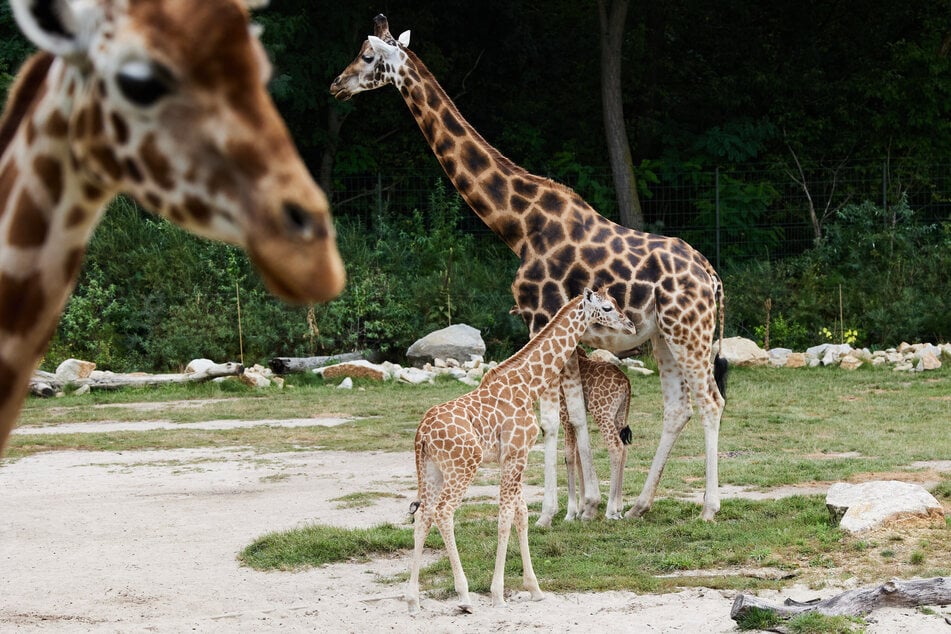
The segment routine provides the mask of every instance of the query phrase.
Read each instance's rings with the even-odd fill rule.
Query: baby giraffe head
[[[616,302],[605,290],[595,291],[585,288],[583,292],[583,298],[581,304],[581,310],[590,323],[596,323],[602,326],[616,330],[622,333],[632,335],[637,333],[634,324],[619,308]]]
[[[224,0],[10,0],[19,27],[45,54],[49,69],[44,90],[57,92],[56,99],[44,98],[41,105],[51,130],[66,140],[63,162],[68,188],[81,192],[87,202],[103,203],[118,192],[129,193],[149,209],[202,236],[243,246],[273,292],[292,302],[329,301],[343,289],[345,277],[326,196],[311,178],[265,88],[271,68],[248,17],[247,5],[261,2]]]
[[[410,31],[403,32],[397,41],[389,32],[387,18],[381,14],[374,17],[374,35],[370,35],[363,45],[357,57],[340,74],[333,82],[330,89],[331,94],[336,98],[343,101],[350,100],[356,93],[375,89],[388,84],[398,83],[401,73],[407,72],[404,66],[407,56],[403,49],[409,46]]]

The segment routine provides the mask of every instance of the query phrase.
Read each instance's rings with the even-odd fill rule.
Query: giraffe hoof
[[[552,517],[550,516],[541,516],[536,522],[536,526],[546,528],[551,527]]]
[[[461,604],[456,607],[456,614],[472,614],[474,610],[472,604]]]
[[[649,507],[642,507],[636,504],[625,513],[625,517],[630,518],[638,518],[643,516],[649,509]]]

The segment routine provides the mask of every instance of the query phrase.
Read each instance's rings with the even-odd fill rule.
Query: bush
[[[399,362],[413,340],[432,330],[463,321],[481,330],[493,359],[509,354],[527,340],[527,329],[507,312],[512,304],[510,288],[518,260],[491,235],[478,239],[460,230],[461,199],[439,179],[431,192],[428,210],[377,218],[370,228],[357,221],[341,221],[338,231],[340,248],[348,270],[348,285],[340,298],[312,309],[289,306],[270,296],[243,250],[198,238],[170,223],[147,214],[126,197],[112,203],[90,244],[85,265],[48,352],[44,367],[51,370],[65,357],[85,358],[113,371],[179,369],[195,357],[207,357],[217,361],[240,360],[263,363],[275,356],[309,356],[372,348]]]
[[[828,339],[819,333],[829,331],[834,342],[850,330],[853,344],[884,348],[905,341],[944,341],[951,337],[951,289],[944,279],[951,266],[951,223],[919,224],[905,200],[887,210],[868,202],[843,208],[825,228],[825,236],[814,248],[795,258],[776,263],[751,263],[732,268],[723,275],[727,296],[727,317],[732,331],[760,339],[765,330],[766,300],[772,301],[771,344],[801,349]]]

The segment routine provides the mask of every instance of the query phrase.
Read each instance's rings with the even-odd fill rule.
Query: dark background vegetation
[[[552,1],[324,3],[284,0],[257,14],[275,69],[271,91],[314,175],[331,196],[350,283],[342,296],[326,306],[290,308],[269,297],[241,251],[192,238],[123,199],[113,205],[92,242],[81,278],[46,360],[48,365],[74,355],[115,370],[176,368],[199,356],[260,362],[277,355],[310,355],[373,347],[398,360],[411,341],[434,328],[465,321],[481,330],[497,359],[525,342],[527,330],[508,311],[516,258],[478,224],[446,180],[399,95],[389,87],[336,104],[327,92],[330,82],[355,56],[377,13],[387,14],[393,34],[412,29],[412,45],[476,129],[506,155],[530,170],[571,184],[603,214],[616,219],[617,204],[608,163],[601,107],[598,2]],[[685,237],[716,262],[727,285],[727,333],[762,339],[770,300],[771,344],[799,348],[821,342],[820,329],[858,331],[855,344],[881,348],[907,340],[947,340],[951,334],[951,199],[951,8],[934,1],[770,2],[678,0],[629,4],[622,54],[623,106],[646,229]],[[19,36],[6,3],[0,9],[0,88],[5,89],[29,48]],[[722,253],[712,240],[718,215],[725,242]],[[685,203],[674,207],[672,192],[682,192]]]

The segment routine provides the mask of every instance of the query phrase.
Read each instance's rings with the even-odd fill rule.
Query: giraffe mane
[[[480,142],[483,148],[508,173],[517,175],[528,180],[537,181],[547,187],[557,189],[568,195],[573,195],[581,200],[571,188],[561,183],[531,173],[504,155],[493,145],[487,142],[459,111],[454,100],[449,97],[439,82],[421,59],[410,48],[401,48],[420,75],[431,78],[430,85],[444,98],[448,108],[465,129],[468,136]]]
[[[38,94],[55,57],[51,53],[41,52],[28,58],[8,94],[7,102],[0,120],[0,157],[4,153]]]
[[[582,301],[584,294],[580,294],[564,304],[557,312],[547,324],[518,351],[497,366],[486,373],[483,381],[490,380],[494,375],[505,371],[513,366],[523,362],[524,359],[533,348],[532,343],[545,337],[551,330],[555,328],[566,311],[572,310],[578,307]]]

